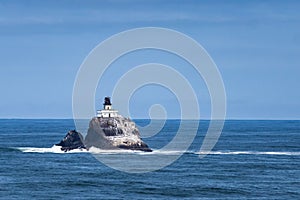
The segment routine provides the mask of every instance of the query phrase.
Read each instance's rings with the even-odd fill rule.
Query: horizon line
[[[129,118],[132,120],[208,120],[222,120],[226,121],[230,120],[234,121],[235,119],[236,121],[241,120],[245,121],[247,120],[251,121],[252,120],[259,120],[263,121],[267,120],[272,121],[282,121],[286,120],[287,121],[289,120],[300,121],[300,118],[234,118],[216,119],[207,118],[191,119],[172,118],[162,119],[164,118],[153,118],[155,119],[147,118]],[[35,118],[27,118],[15,117],[12,117],[8,118],[0,118],[0,120],[76,120],[73,118],[49,118],[45,117]],[[90,119],[85,119],[88,120]],[[85,120],[84,118],[83,120]]]

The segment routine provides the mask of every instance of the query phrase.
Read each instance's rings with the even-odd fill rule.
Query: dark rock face
[[[134,122],[127,118],[121,116],[111,118],[106,118],[94,117],[90,122],[88,132],[84,142],[87,149],[93,146],[97,148],[104,149],[123,149],[138,150],[143,151],[150,152],[152,151],[148,146],[148,145],[141,140],[139,131],[136,127]]]
[[[54,145],[59,146],[61,146],[61,150],[66,152],[75,149],[85,149],[85,145],[83,143],[83,137],[80,133],[75,130],[72,130],[67,133],[67,134],[64,138],[64,139],[60,141],[60,143]]]
[[[117,147],[123,149],[137,150],[147,152],[152,152],[152,151],[146,143],[142,142],[138,143],[137,143],[129,145],[125,144],[127,145],[121,144]]]

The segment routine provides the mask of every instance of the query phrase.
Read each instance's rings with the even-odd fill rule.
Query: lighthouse
[[[107,118],[116,117],[118,116],[118,111],[113,109],[112,110],[112,105],[110,99],[110,97],[106,97],[104,98],[103,109],[101,110],[97,110],[97,117]]]

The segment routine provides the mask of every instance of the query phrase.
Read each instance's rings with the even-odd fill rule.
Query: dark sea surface
[[[197,136],[187,152],[172,164],[162,169],[147,173],[127,173],[115,170],[99,162],[92,154],[84,152],[64,153],[59,153],[51,148],[54,144],[59,142],[69,130],[75,129],[73,120],[33,120],[1,119],[0,126],[0,199],[153,199],[157,198],[164,199],[176,199],[180,198],[193,199],[300,199],[300,121],[229,120],[225,122],[224,128],[219,140],[211,153],[200,160],[198,152],[210,121],[200,121]],[[143,139],[149,146],[155,149],[154,154],[160,148],[169,142],[175,134],[179,126],[180,120],[168,120],[161,132],[154,137]],[[149,120],[134,120],[138,125],[146,125]],[[190,123],[188,120],[181,123]]]

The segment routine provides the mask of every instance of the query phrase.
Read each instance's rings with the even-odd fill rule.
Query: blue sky
[[[227,95],[227,118],[234,119],[300,119],[300,95],[299,91],[300,79],[300,1],[294,1],[154,1],[119,1],[115,0],[101,1],[4,1],[0,1],[0,90],[1,94],[0,105],[0,118],[72,118],[72,96],[73,84],[78,70],[85,57],[99,43],[110,36],[125,30],[140,27],[153,26],[169,28],[179,31],[193,38],[207,50],[217,65],[222,75]],[[149,86],[135,93],[131,102],[139,102],[130,106],[133,118],[147,118],[148,107],[153,103],[164,103],[172,118],[178,117],[178,103],[169,91],[153,86]],[[135,65],[154,61],[171,65],[180,65],[181,61],[169,55],[156,52],[146,51],[119,60],[115,65],[126,65],[128,70]],[[203,99],[201,109],[203,118],[209,117],[209,97],[207,91],[203,90],[204,86],[200,84],[194,88],[199,92],[197,97]],[[110,90],[101,88],[100,81],[96,99],[100,99]],[[197,84],[192,71],[186,71],[185,75]],[[111,67],[112,74],[118,72],[118,67]],[[159,99],[150,96],[159,96]],[[155,95],[144,96],[151,93]],[[101,106],[101,101],[96,106]]]

